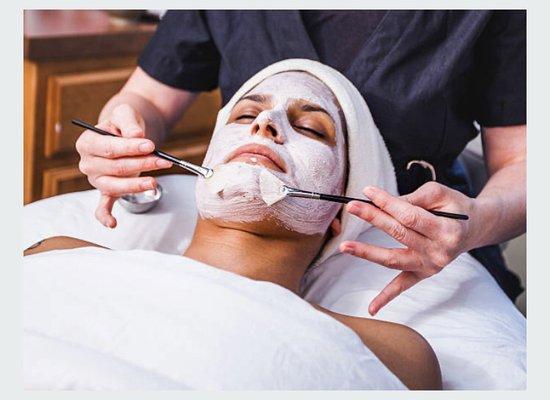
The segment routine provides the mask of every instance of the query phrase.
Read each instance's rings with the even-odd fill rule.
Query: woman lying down
[[[288,60],[270,66],[247,81],[221,112],[203,165],[214,168],[214,177],[207,179],[197,178],[196,201],[199,214],[194,235],[183,257],[142,250],[114,251],[71,237],[51,237],[25,251],[25,257],[24,324],[24,375],[26,388],[154,389],[441,389],[441,377],[438,361],[430,345],[416,331],[399,324],[338,314],[300,298],[300,284],[309,267],[330,257],[343,239],[353,239],[369,226],[341,210],[341,204],[288,197],[269,206],[261,196],[260,175],[271,174],[290,186],[314,191],[358,196],[365,185],[375,185],[396,192],[390,159],[363,99],[345,77],[330,68],[312,61]]]

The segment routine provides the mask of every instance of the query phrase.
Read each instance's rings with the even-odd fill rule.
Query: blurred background
[[[25,10],[24,18],[24,202],[27,203],[55,195],[92,188],[85,177],[78,169],[79,158],[75,148],[75,143],[82,130],[69,122],[73,118],[79,118],[95,124],[100,111],[109,98],[120,90],[136,66],[138,56],[154,32],[163,11],[156,10]],[[168,137],[162,149],[178,157],[200,164],[206,151],[221,101],[220,92],[217,90],[201,94]],[[509,267],[519,275],[525,288],[526,284],[526,236],[524,235],[502,245]],[[485,178],[481,142],[478,137],[468,145],[461,158],[473,180],[482,185]],[[516,301],[519,310],[525,314],[527,294],[523,293]],[[159,174],[185,173],[179,169],[171,168]]]

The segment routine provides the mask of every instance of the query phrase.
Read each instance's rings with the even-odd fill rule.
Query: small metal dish
[[[157,189],[121,196],[117,201],[128,211],[135,214],[144,213],[150,210],[156,206],[160,202],[163,192],[163,190],[160,184],[157,184]]]

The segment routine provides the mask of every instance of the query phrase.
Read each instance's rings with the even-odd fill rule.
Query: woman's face
[[[270,219],[286,229],[306,234],[324,233],[338,212],[338,204],[305,199],[287,198],[268,207],[260,196],[258,177],[262,169],[268,169],[287,185],[306,190],[335,194],[343,194],[345,180],[346,150],[341,118],[336,100],[329,88],[316,78],[304,72],[286,72],[271,76],[260,83],[237,102],[231,111],[227,124],[214,133],[203,164],[215,170],[214,176],[208,180],[198,179],[197,184],[197,204],[200,215],[204,218],[245,223]]]

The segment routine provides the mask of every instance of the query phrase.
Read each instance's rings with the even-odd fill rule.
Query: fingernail
[[[149,179],[141,184],[141,188],[144,190],[150,190],[155,188],[155,182],[153,179]]]
[[[157,159],[156,162],[157,167],[162,168],[167,168],[172,166],[172,164],[170,161],[162,159]]]
[[[358,204],[356,202],[352,202],[348,204],[347,209],[348,212],[353,214],[358,213],[360,208]]]
[[[375,189],[371,186],[368,186],[363,189],[363,193],[368,196],[369,194],[373,194]]]
[[[343,244],[339,247],[341,247],[341,252],[344,253],[352,255],[354,254],[354,249],[352,245],[345,243],[347,244]]]
[[[150,142],[144,142],[139,145],[139,151],[142,152],[152,152],[154,148],[153,144]]]

